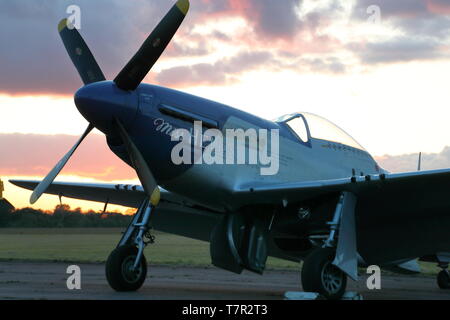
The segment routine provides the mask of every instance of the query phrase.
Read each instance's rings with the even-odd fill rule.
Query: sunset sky
[[[268,119],[296,111],[307,111],[321,115],[339,125],[391,170],[403,170],[400,159],[405,159],[405,154],[416,154],[420,151],[435,155],[433,167],[450,165],[450,151],[445,148],[450,142],[450,1],[444,0],[191,0],[190,12],[172,42],[144,81],[181,90],[225,103]],[[82,83],[66,52],[57,32],[57,25],[60,19],[69,15],[65,12],[69,5],[78,5],[81,10],[81,32],[108,79],[112,79],[133,55],[154,27],[173,4],[172,0],[16,0],[0,2],[0,168],[0,176],[4,180],[14,177],[19,178],[41,179],[73,144],[88,124],[73,104],[73,94]],[[137,181],[134,171],[119,161],[109,150],[102,135],[96,132],[88,137],[57,179],[61,181]],[[30,192],[6,184],[6,197],[19,208],[27,205]],[[58,197],[44,196],[32,207],[48,209],[58,203]],[[64,199],[70,205],[99,210],[103,205]]]

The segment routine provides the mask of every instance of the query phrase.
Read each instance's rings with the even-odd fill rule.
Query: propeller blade
[[[135,90],[147,74],[163,52],[182,22],[189,9],[189,0],[179,0],[169,11],[148,37],[137,52],[116,77],[114,81],[119,88],[125,90]]]
[[[159,188],[155,179],[151,171],[138,148],[136,146],[131,139],[120,121],[115,117],[115,122],[119,130],[118,131],[130,157],[133,166],[144,189],[150,199],[151,204],[155,206],[158,204],[160,196]]]
[[[67,51],[81,78],[85,85],[91,83],[106,80],[104,75],[87,45],[76,28],[71,26],[67,19],[64,19],[59,22],[58,29],[61,38]]]
[[[36,187],[31,195],[30,200],[30,204],[34,204],[47,189],[51,184],[62,169],[80,144],[84,139],[90,132],[94,127],[90,123],[86,130],[80,138],[64,157],[63,157],[47,175]]]

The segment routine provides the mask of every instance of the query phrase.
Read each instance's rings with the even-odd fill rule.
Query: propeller
[[[115,124],[117,127],[121,138],[126,148],[131,161],[133,166],[144,189],[144,190],[150,199],[150,203],[155,206],[158,204],[160,197],[160,192],[156,181],[153,175],[144,158],[138,149],[129,136],[119,119],[115,118]]]
[[[179,0],[169,11],[160,22],[144,42],[140,48],[127,64],[119,73],[114,80],[117,86],[118,87],[124,90],[135,90],[147,74],[163,52],[182,22],[189,8],[189,0]]]
[[[75,144],[69,151],[68,153],[64,155],[61,159],[55,166],[47,175],[36,187],[31,195],[30,200],[30,204],[34,204],[47,189],[51,184],[62,169],[70,158],[77,148],[94,127],[91,125],[89,125],[83,134]]]
[[[70,25],[67,19],[62,19],[58,25],[58,30],[65,47],[84,84],[86,84],[106,80],[94,57],[83,39],[76,28]],[[47,175],[36,187],[30,197],[30,203],[34,204],[47,189],[51,184],[84,139],[92,130],[94,126],[89,124],[85,131],[75,144],[61,159]]]
[[[144,42],[138,51],[119,73],[114,80],[117,87],[125,91],[135,90],[161,55],[181,24],[189,8],[189,0],[179,0],[168,12]],[[76,28],[73,27],[67,19],[62,19],[58,26],[58,30],[64,45],[73,63],[85,85],[106,80],[92,53]],[[141,183],[150,200],[151,204],[156,205],[159,201],[159,189],[153,175],[140,152],[134,144],[119,119],[115,118],[115,124],[126,148]],[[30,198],[30,204],[35,203],[51,184],[84,139],[93,129],[95,125],[89,124],[85,131],[71,149],[61,159],[40,183],[35,188]]]
[[[85,85],[90,83],[102,81],[106,80],[106,79],[89,48],[78,31],[67,19],[64,19],[59,22],[58,29],[59,33],[65,47],[82,80]]]

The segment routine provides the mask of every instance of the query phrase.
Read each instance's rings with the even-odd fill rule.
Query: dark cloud
[[[202,57],[218,50],[215,46],[216,41],[226,42],[232,46],[240,46],[256,51],[257,56],[266,51],[266,59],[247,59],[243,56],[224,58],[213,64],[204,63],[165,70],[159,75],[151,74],[148,79],[158,79],[160,84],[173,85],[179,83],[202,84],[218,84],[225,83],[242,72],[254,69],[264,64],[280,66],[283,59],[286,66],[304,65],[317,72],[346,72],[345,64],[329,56],[337,49],[351,49],[366,63],[407,61],[440,57],[450,30],[449,15],[439,14],[450,8],[446,0],[359,0],[352,15],[359,21],[367,18],[367,6],[374,4],[381,6],[382,18],[406,32],[405,39],[399,38],[392,42],[364,43],[346,47],[323,31],[341,14],[343,0],[333,0],[306,15],[298,16],[296,9],[301,7],[306,0],[193,0],[190,12],[178,33],[161,58],[166,59],[181,57]],[[63,46],[56,29],[59,20],[67,16],[66,7],[74,4],[80,6],[82,18],[82,34],[108,79],[112,79],[133,55],[173,3],[173,0],[136,0],[132,1],[114,0],[18,0],[0,1],[0,39],[2,46],[0,53],[0,93],[19,94],[56,94],[71,95],[82,83]],[[198,33],[195,27],[206,22],[212,22],[228,17],[242,17],[249,27],[235,35],[218,28],[206,35]],[[309,53],[312,58],[298,60]],[[271,56],[272,62],[267,61],[267,56]],[[237,64],[233,69],[232,62]]]
[[[450,17],[443,8],[450,7],[449,1],[435,0],[397,0],[393,1],[389,0],[360,0],[354,8],[353,14],[353,18],[360,21],[368,19],[367,7],[374,5],[380,7],[381,18],[380,23],[392,26],[403,34],[403,35],[387,41],[364,43],[357,45],[351,44],[347,47],[353,50],[360,57],[362,62],[370,64],[417,61],[438,59],[448,57],[448,44],[447,40],[450,35]]]
[[[301,22],[296,13],[296,6],[297,8],[302,1],[294,0],[284,0],[282,4],[280,2],[271,0],[249,0],[249,5],[244,12],[249,19],[248,20],[253,22],[256,30],[259,34],[271,37],[293,37],[298,31],[301,26]]]
[[[133,55],[150,32],[174,2],[169,0],[157,0],[153,1],[141,0],[130,1],[112,0],[63,0],[59,1],[47,0],[15,0],[13,1],[0,1],[0,41],[4,44],[0,53],[0,93],[17,94],[51,94],[72,95],[82,84],[80,79],[66,52],[57,32],[57,25],[61,18],[67,17],[66,9],[70,5],[78,5],[81,10],[81,32],[108,80],[112,79]],[[200,0],[191,2],[191,10],[179,32],[161,59],[181,57],[200,57],[205,56],[216,50],[210,40],[227,42],[232,45],[242,45],[271,52],[284,41],[281,46],[297,55],[306,46],[298,47],[292,44],[295,37],[302,32],[315,32],[324,21],[321,14],[326,12],[314,12],[300,20],[295,11],[302,4],[302,0],[286,0],[281,3],[270,0]],[[160,84],[173,85],[186,82],[186,77],[190,76],[190,83],[194,85],[193,79],[198,79],[199,83],[210,83],[221,84],[246,70],[251,70],[268,61],[267,57],[275,54],[257,52],[252,55],[240,55],[230,58],[225,58],[213,64],[203,63],[186,67],[179,67],[164,71],[158,75],[151,74],[148,78],[160,80]],[[213,29],[209,35],[201,35],[194,32],[192,28],[206,21],[213,21],[222,17],[243,17],[253,31],[231,37],[225,30]],[[338,7],[327,7],[328,13]],[[326,40],[320,45],[326,45]]]
[[[360,0],[355,7],[353,13],[353,18],[359,20],[367,20],[369,16],[366,9],[370,6],[375,5],[380,8],[381,18],[381,23],[389,22],[396,27],[407,33],[407,36],[418,37],[418,36],[434,38],[444,38],[449,36],[450,24],[450,2],[446,0],[375,0]]]
[[[200,63],[188,66],[179,66],[163,70],[156,76],[155,80],[162,85],[169,85],[177,87],[186,87],[196,85],[222,85],[237,81],[238,76],[245,72],[256,70],[261,68],[275,70],[282,68],[286,68],[300,72],[341,73],[345,72],[346,67],[340,60],[335,57],[311,58],[300,58],[288,52],[254,51],[256,52],[244,51],[230,58],[223,58],[213,63]]]
[[[427,5],[425,0],[362,0],[358,0],[355,5],[353,14],[354,18],[359,19],[366,20],[370,13],[367,12],[367,9],[372,6],[375,5],[379,7],[381,11],[382,17],[402,16],[405,17],[407,16],[414,17],[421,15],[427,12]]]
[[[177,87],[185,87],[193,85],[221,85],[226,83],[227,77],[226,75],[217,71],[213,64],[202,63],[189,66],[179,66],[163,70],[155,77],[159,84],[167,86],[170,85]]]
[[[178,41],[174,41],[171,46],[167,48],[166,52],[164,53],[165,57],[187,57],[204,56],[210,53],[210,49],[205,41],[200,41],[191,45],[187,45],[183,43],[179,43]]]
[[[381,10],[382,16],[388,18],[396,17],[411,18],[428,17],[430,14],[443,15],[450,13],[450,2],[447,0],[394,0],[396,1],[388,0],[357,0],[353,13],[354,18],[366,20],[368,16],[367,8],[374,5],[378,6]]]
[[[322,73],[326,72],[338,74],[346,72],[346,67],[338,58],[334,57],[330,57],[328,58],[322,58],[304,59],[300,59],[298,63],[301,66],[303,66],[309,69],[309,71]]]
[[[418,18],[403,18],[396,19],[396,25],[405,31],[408,35],[413,37],[422,36],[429,37],[430,39],[445,40],[450,36],[450,17],[441,15],[433,14],[430,13]]]
[[[379,157],[375,157],[375,159],[383,168],[392,172],[404,172],[413,171],[417,170],[418,162],[418,153],[414,154],[407,154],[394,156],[390,155],[387,155]],[[424,170],[443,169],[450,168],[450,147],[446,146],[440,153],[426,153],[422,154],[421,169]]]
[[[239,16],[244,18],[253,27],[256,34],[261,37],[266,38],[289,38],[295,35],[301,26],[301,22],[296,13],[296,8],[300,6],[303,0],[284,0],[281,2],[270,0],[202,0],[197,6],[197,10],[191,13],[193,21],[201,22],[207,20],[213,20],[223,16]]]
[[[358,55],[364,64],[375,64],[386,63],[405,62],[425,60],[432,60],[444,58],[448,58],[448,50],[444,50],[439,42],[435,40],[418,39],[406,37],[398,37],[389,41],[368,43],[362,44],[351,44],[347,47]]]
[[[0,52],[0,92],[15,93],[37,93],[72,94],[82,83],[64,48],[57,31],[58,22],[63,18],[68,16],[66,10],[69,5],[78,5],[81,10],[81,33],[90,47],[100,66],[109,80],[114,77],[131,57],[170,6],[171,2],[162,0],[154,1],[137,0],[133,1],[107,0],[63,0],[59,1],[45,0],[15,0],[13,1],[0,1],[0,41],[2,45]]]
[[[254,70],[262,66],[269,67],[275,62],[271,53],[267,52],[242,52],[231,58],[224,58],[212,64],[204,63],[195,64],[190,66],[181,66],[163,70],[156,76],[156,80],[162,85],[187,86],[195,84],[200,85],[221,85],[226,83],[231,80],[234,80],[234,76],[238,75],[246,71]]]
[[[450,2],[447,0],[428,0],[428,2],[430,10],[434,11],[434,10],[446,13],[446,14],[450,14]]]
[[[224,33],[220,31],[216,30],[212,32],[211,36],[215,39],[228,42],[229,41],[231,41],[231,38]]]
[[[110,0],[63,0],[59,1],[45,0],[16,0],[12,1],[0,1],[0,40],[3,45],[0,51],[0,92],[12,94],[36,93],[65,94],[71,95],[82,83],[64,48],[57,32],[57,25],[61,18],[67,17],[66,9],[70,5],[78,5],[81,9],[81,33],[90,47],[100,66],[108,79],[112,79],[131,57],[173,3],[173,1],[162,0],[152,1],[138,0],[132,1]],[[191,3],[191,11],[183,25],[178,36],[187,36],[185,40],[171,43],[162,59],[171,57],[202,56],[211,52],[206,38],[193,35],[189,32],[195,24],[203,19],[211,18],[216,14],[224,14],[239,13],[248,18],[256,13],[255,30],[263,30],[269,34],[282,36],[284,32],[291,34],[294,29],[294,18],[289,9],[294,5],[294,1],[289,1],[285,8],[277,10],[272,17],[269,17],[266,5],[275,10],[271,3],[248,2],[242,7],[238,1],[200,1]],[[215,30],[210,36],[223,41],[230,41],[229,37],[219,30]],[[195,66],[201,74],[204,67]],[[281,21],[288,19],[292,22]]]

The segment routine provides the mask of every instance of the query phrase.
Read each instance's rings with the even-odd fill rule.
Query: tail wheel
[[[443,270],[439,272],[437,278],[437,282],[440,289],[450,289],[450,276],[448,270]]]
[[[106,263],[106,277],[109,284],[115,291],[135,291],[139,289],[145,281],[147,273],[147,263],[145,257],[143,256],[137,269],[133,271],[133,267],[138,250],[135,246],[128,245],[124,246],[120,246],[113,250],[109,256]]]
[[[335,256],[335,251],[331,248],[317,248],[308,255],[304,261],[301,273],[302,286],[304,291],[313,292],[317,292],[329,299],[340,299],[345,292],[347,281],[347,277],[345,273],[331,263]]]

